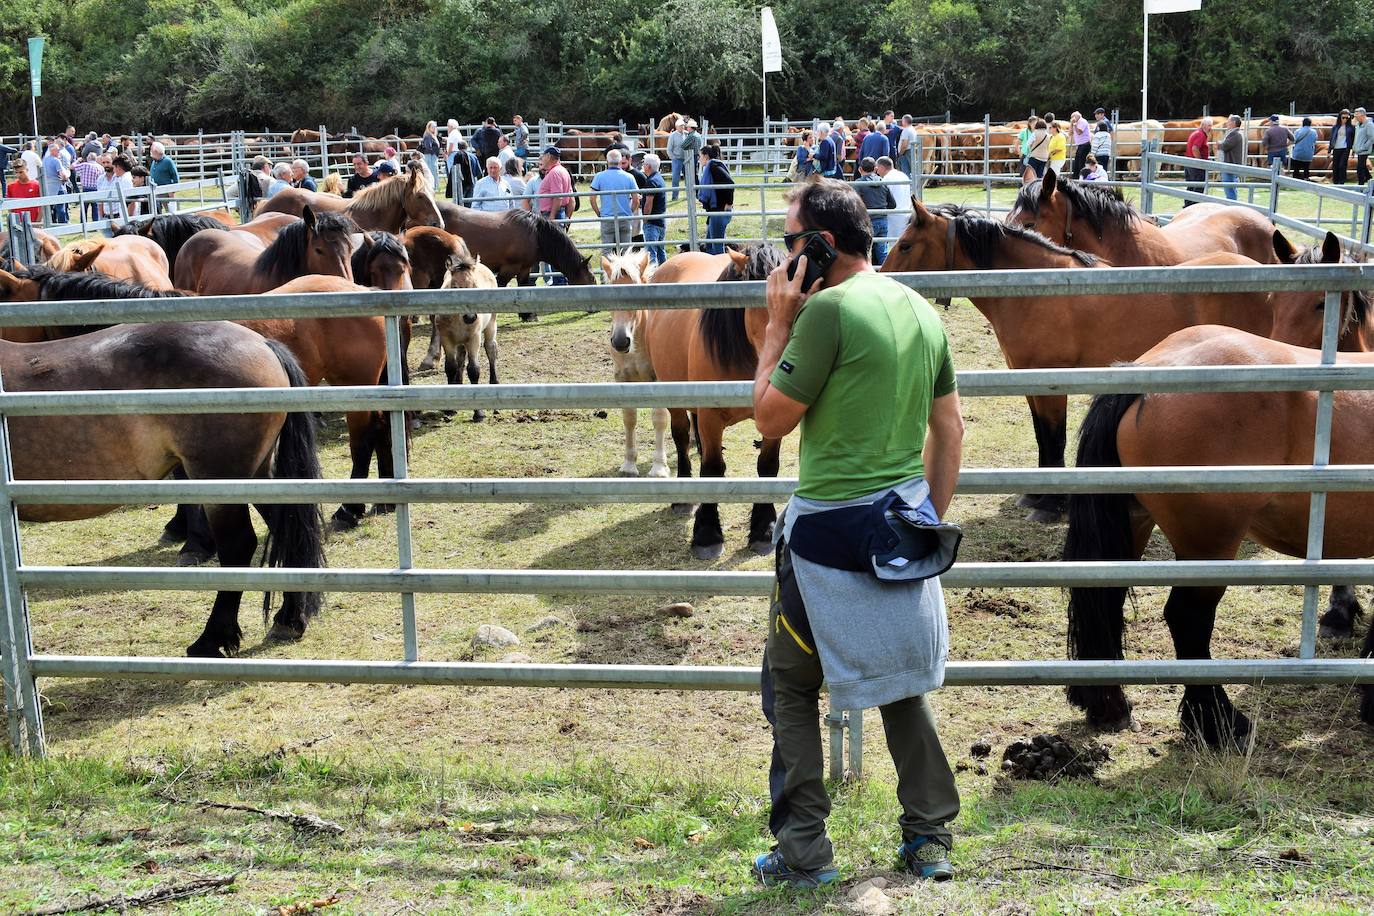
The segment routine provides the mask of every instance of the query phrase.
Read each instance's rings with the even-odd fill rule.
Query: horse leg
[[[189,521],[188,506],[179,504],[173,517],[165,526],[158,543],[165,546],[171,546],[182,543],[186,540]],[[172,479],[179,480],[187,480],[186,471],[179,465],[172,470]]]
[[[479,346],[478,331],[473,327],[466,343],[466,370],[469,383],[475,386],[479,384],[480,377],[477,356]],[[482,422],[485,418],[485,412],[480,409],[474,409],[472,422]]]
[[[517,282],[517,286],[523,287],[536,285],[536,281],[530,276],[530,272],[527,268],[522,274],[515,275]],[[522,312],[517,314],[522,322],[531,322],[538,321],[538,314],[531,312]],[[498,279],[498,285],[504,287],[509,281],[510,277],[504,274],[502,274],[503,279]]]
[[[216,544],[221,567],[245,567],[250,565],[257,543],[247,505],[229,505],[207,506],[205,512]],[[217,593],[209,618],[200,637],[187,648],[187,655],[194,657],[221,657],[237,653],[241,643],[242,632],[238,622],[238,614],[242,598],[242,592],[221,591]]]
[[[692,478],[692,467],[690,454],[691,422],[686,409],[674,408],[669,410],[671,433],[677,455],[677,478]],[[675,515],[686,516],[692,512],[694,506],[689,503],[673,503],[670,508]]]
[[[186,521],[186,539],[179,553],[177,561],[178,566],[199,566],[216,554],[216,546],[205,508],[199,505],[179,506],[178,515],[184,514]]]
[[[1374,726],[1374,685],[1361,685],[1362,697],[1360,715],[1361,721]],[[1367,658],[1374,657],[1374,623],[1370,624],[1361,652],[1361,658]]]
[[[370,472],[373,452],[376,446],[376,425],[378,414],[374,412],[356,411],[346,413],[345,417],[349,435],[349,447],[352,464],[350,478],[367,478]],[[355,528],[365,513],[365,506],[361,504],[344,504],[334,513],[330,525],[331,531],[342,531]]]
[[[722,439],[725,426],[718,410],[706,409],[697,412],[697,427],[701,452],[701,477],[724,478],[726,469]],[[717,504],[704,502],[698,506],[695,518],[691,544],[691,551],[694,557],[701,560],[717,559],[724,551],[724,537]]]
[[[416,371],[424,371],[432,369],[436,363],[441,353],[441,341],[436,316],[431,315],[431,336],[426,354],[418,366]]]
[[[749,541],[750,548],[755,554],[766,555],[772,551],[773,531],[777,516],[775,506],[771,503],[754,503],[751,511]],[[781,439],[770,439],[766,438],[762,440],[756,465],[758,477],[776,477],[779,469],[779,458]]]
[[[637,408],[622,408],[622,416],[625,442],[624,453],[624,460],[619,472],[620,476],[633,477],[638,476],[637,463],[637,453],[635,437],[638,412]]]
[[[651,416],[654,429],[654,450],[652,464],[647,476],[653,478],[665,478],[669,476],[666,464],[665,435],[669,426],[669,411],[665,408],[652,408]]]
[[[1349,637],[1354,634],[1354,622],[1364,614],[1353,585],[1334,585],[1331,591],[1328,610],[1320,619],[1320,635],[1324,637]]]
[[[1222,685],[1190,685],[1185,688],[1180,707],[1180,721],[1186,735],[1213,748],[1244,751],[1251,731],[1250,721],[1233,706]],[[1210,644],[1214,627],[1217,606],[1226,591],[1225,587],[1188,587],[1176,586],[1171,591],[1163,613],[1174,643],[1177,659],[1211,659]]]
[[[1067,396],[1033,396],[1028,398],[1038,449],[1038,466],[1042,468],[1064,468],[1067,420]],[[1067,501],[1064,495],[1025,494],[1016,502],[1020,506],[1032,509],[1027,518],[1032,521],[1044,524],[1053,524],[1062,521],[1067,509]]]

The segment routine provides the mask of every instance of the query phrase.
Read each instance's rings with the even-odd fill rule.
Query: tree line
[[[47,36],[39,127],[167,132],[328,125],[333,129],[417,132],[427,119],[473,121],[489,114],[581,122],[648,121],[672,110],[704,114],[721,124],[751,124],[761,116],[759,6],[748,0],[375,0],[288,0],[271,6],[221,0],[34,0],[9,7],[0,25],[0,133],[14,133],[30,123],[25,39]],[[786,70],[769,78],[769,113],[797,118],[845,116],[890,107],[918,115],[952,110],[957,118],[1015,118],[1030,111],[1120,107],[1123,118],[1139,117],[1141,0],[1118,4],[1070,0],[789,0],[775,3]],[[1363,104],[1374,109],[1369,49],[1374,46],[1374,3],[1369,0],[1205,0],[1201,12],[1152,17],[1150,113],[1179,116],[1244,109],[1326,111]]]

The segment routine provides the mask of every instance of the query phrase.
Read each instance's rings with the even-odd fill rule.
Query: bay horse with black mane
[[[174,287],[201,295],[226,295],[264,293],[304,275],[336,276],[351,279],[353,236],[361,230],[347,215],[329,212],[317,213],[307,206],[301,220],[285,226],[265,249],[247,233],[221,229],[205,230],[195,233],[181,248],[174,271]]]
[[[752,380],[757,367],[757,354],[769,321],[767,308],[730,308],[722,309],[647,309],[643,318],[634,323],[644,331],[642,344],[658,381],[719,381]],[[675,256],[655,270],[650,283],[681,283],[763,279],[786,258],[778,248],[766,244],[718,255],[690,252]],[[701,407],[691,411],[695,422],[702,477],[724,477],[726,468],[723,450],[724,429],[753,417],[752,408]],[[702,503],[695,514],[691,551],[697,559],[713,559],[723,554],[724,538],[717,503]],[[760,555],[770,553],[776,510],[771,503],[754,503],[750,514],[749,548]],[[688,409],[671,408],[670,429],[677,453],[677,476],[691,477]],[[777,476],[781,439],[763,438],[758,452],[757,472],[760,477]]]
[[[16,479],[162,479],[178,469],[191,479],[252,478],[314,479],[321,476],[315,449],[314,420],[309,412],[241,414],[110,414],[86,416],[9,417],[11,455]],[[118,325],[65,339],[25,344],[0,342],[0,369],[8,392],[180,388],[297,388],[308,384],[288,349],[230,321]],[[269,527],[263,563],[276,567],[322,567],[324,562],[320,513],[316,505],[264,505],[257,508]],[[0,297],[10,302],[60,298],[103,299],[142,296],[148,291],[97,273],[61,274],[38,266],[16,275],[0,270]],[[245,567],[251,564],[258,542],[246,505],[206,505],[221,567]],[[203,633],[187,648],[187,655],[216,657],[237,652],[243,635],[238,623],[242,592],[218,591]],[[300,639],[320,605],[319,593],[288,592],[274,618],[268,638]],[[20,520],[43,522],[78,520],[108,513],[117,505],[19,505]],[[270,610],[270,595],[264,598],[264,615]]]
[[[1176,329],[1199,324],[1225,324],[1264,335],[1272,326],[1272,311],[1265,293],[1180,294],[977,297],[970,300],[991,324],[1009,368],[1098,367],[1137,357]],[[1012,224],[992,220],[953,204],[928,208],[915,200],[908,225],[881,268],[885,272],[942,270],[1056,268],[1090,269],[1108,265],[1094,255],[1062,247],[1034,231]],[[1067,397],[1063,395],[1028,396],[1041,467],[1064,467],[1067,422]],[[1032,507],[1031,520],[1042,522],[1060,521],[1065,507],[1063,496],[1028,494],[1020,503]],[[1186,264],[1214,266],[1255,266],[1255,262],[1241,255],[1222,253],[1196,258]]]

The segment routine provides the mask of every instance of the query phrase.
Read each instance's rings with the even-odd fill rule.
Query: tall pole
[[[34,136],[35,140],[41,139],[38,130],[38,122],[36,110],[36,98],[38,97],[31,94],[33,125]]]
[[[1148,42],[1149,14],[1147,10],[1144,15],[1142,58],[1142,115],[1141,119],[1142,141],[1145,137],[1148,103]]]
[[[766,75],[767,71],[766,66],[762,70],[763,100],[763,145],[764,153],[763,182],[767,182],[770,169],[771,155],[771,150],[768,143],[768,126]],[[766,215],[764,219],[766,225]]]

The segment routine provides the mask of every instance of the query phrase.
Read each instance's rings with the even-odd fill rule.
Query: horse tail
[[[741,308],[703,309],[697,325],[708,354],[722,370],[751,378],[757,369],[757,354],[748,337],[745,321],[745,310]]]
[[[323,521],[318,504],[276,504],[258,507],[269,527],[262,562],[265,567],[318,568],[325,566],[323,544]],[[314,415],[308,411],[288,412],[278,438],[271,476],[280,479],[318,479],[323,476],[317,455]],[[303,633],[307,621],[320,611],[321,597],[319,592],[285,592],[278,619],[288,620]],[[265,342],[277,357],[293,388],[311,386],[289,348],[278,341],[269,339]],[[264,619],[270,609],[271,597],[270,593],[264,595]]]
[[[1137,559],[1130,512],[1134,497],[1126,493],[1072,495],[1068,498],[1069,524],[1063,557],[1067,561]],[[1123,659],[1124,607],[1128,591],[1124,587],[1070,588],[1067,637],[1070,659]],[[1136,394],[1110,394],[1095,396],[1081,427],[1076,465],[1080,467],[1121,467],[1116,434],[1125,412],[1143,396]],[[1070,703],[1086,710],[1092,722],[1118,722],[1128,719],[1131,708],[1119,688],[1107,691],[1097,687],[1070,687],[1067,692]]]

